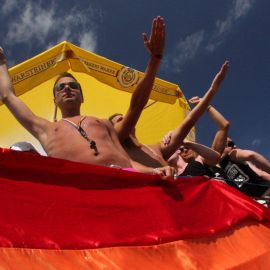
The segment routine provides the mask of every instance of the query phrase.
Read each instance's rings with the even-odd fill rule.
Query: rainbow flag
[[[0,269],[149,269],[270,269],[270,210],[229,186],[219,181],[202,177],[183,178],[173,182],[162,181],[156,176],[124,171],[117,169],[73,162],[5,149],[0,149]]]

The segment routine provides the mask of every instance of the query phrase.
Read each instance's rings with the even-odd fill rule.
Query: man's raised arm
[[[17,120],[34,136],[39,140],[42,140],[43,138],[45,128],[50,122],[44,119],[35,116],[32,112],[20,99],[16,97],[10,77],[7,66],[7,60],[3,50],[0,46],[0,97],[1,101],[5,104]]]
[[[217,124],[218,128],[213,141],[212,144],[212,149],[213,149],[222,155],[226,146],[229,128],[230,124],[228,120],[215,108],[211,105],[209,105],[207,109],[207,111],[212,119]],[[202,99],[197,96],[190,99],[190,103],[197,105],[200,101]]]
[[[184,120],[179,127],[174,130],[171,135],[171,139],[169,144],[160,143],[161,150],[165,159],[168,159],[177,149],[181,145],[183,141],[190,131],[195,124],[206,110],[209,105],[211,100],[218,90],[226,74],[229,67],[229,62],[225,61],[220,70],[216,75],[212,82],[210,87],[198,104],[187,116]]]
[[[149,51],[150,55],[150,59],[147,66],[144,76],[140,81],[137,86],[132,96],[129,108],[122,121],[118,123],[114,126],[118,134],[119,139],[123,142],[130,134],[136,125],[139,118],[144,107],[147,103],[153,86],[155,77],[162,58],[165,44],[165,26],[164,19],[159,16],[153,19],[151,33],[150,37],[148,38],[146,33],[143,33],[144,42],[145,48]]]

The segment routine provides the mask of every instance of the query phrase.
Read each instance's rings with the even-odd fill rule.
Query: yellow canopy
[[[65,41],[30,59],[11,68],[10,72],[16,95],[20,97],[31,109],[38,116],[52,120],[54,111],[53,94],[52,90],[55,78],[60,73],[66,71],[72,73],[81,84],[84,96],[84,103],[81,109],[82,115],[92,115],[102,118],[106,118],[116,112],[125,114],[129,105],[131,94],[134,90],[143,73],[127,67],[123,65],[82,49],[68,42]],[[182,121],[190,109],[188,104],[183,94],[178,85],[156,78],[148,103],[137,125],[137,136],[143,142],[149,144],[160,141],[165,134],[179,125]],[[38,142],[17,122],[5,106],[0,106],[1,131],[0,132],[0,145],[3,147],[8,147],[15,142],[20,141],[28,141],[33,143],[36,147],[40,149]],[[192,132],[189,138],[194,139],[195,134]],[[58,115],[58,119],[62,116]]]

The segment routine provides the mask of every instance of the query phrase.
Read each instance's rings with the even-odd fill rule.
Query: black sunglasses
[[[236,144],[232,141],[228,141],[227,143],[227,147],[234,147],[235,145]]]
[[[189,150],[189,147],[183,146],[182,145],[179,149],[181,153],[185,151],[183,150]]]
[[[55,89],[56,92],[58,92],[64,89],[67,84],[71,89],[78,90],[80,90],[80,84],[76,82],[67,82],[69,83],[64,83],[56,84]]]

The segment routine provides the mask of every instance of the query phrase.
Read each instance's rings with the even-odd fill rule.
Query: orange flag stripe
[[[261,224],[253,223],[247,223],[214,237],[210,237],[194,240],[181,240],[164,244],[151,246],[129,247],[118,247],[94,249],[72,250],[56,250],[12,248],[0,248],[0,261],[1,269],[53,269],[64,270],[75,269],[79,270],[84,269],[108,269],[112,270],[127,269],[131,270],[144,269],[152,270],[164,269],[169,270],[178,269],[200,269],[204,270],[215,269],[243,269],[247,270],[252,269],[270,269],[270,229]]]

